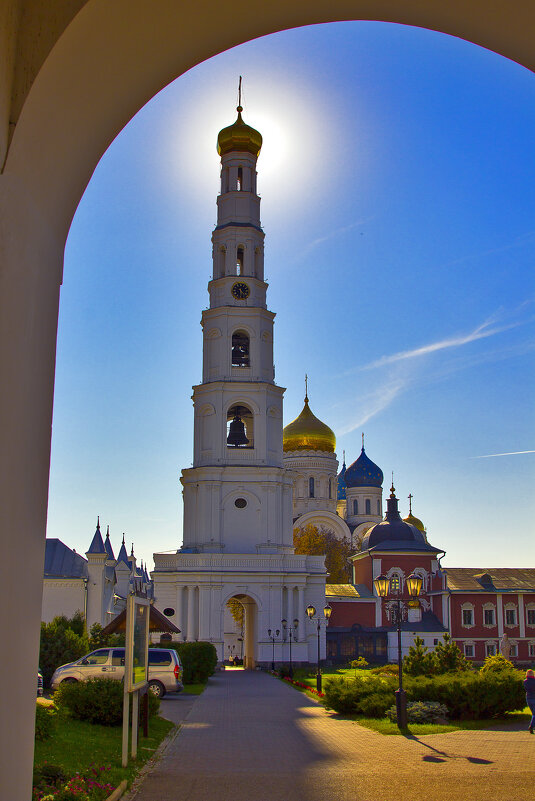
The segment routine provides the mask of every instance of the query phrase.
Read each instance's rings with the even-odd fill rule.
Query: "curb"
[[[122,796],[127,787],[127,780],[122,780],[118,786],[105,801],[118,801]]]

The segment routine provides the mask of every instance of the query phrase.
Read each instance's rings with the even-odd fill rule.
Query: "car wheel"
[[[77,683],[77,679],[76,679],[72,677],[67,677],[60,683]]]
[[[162,699],[165,694],[165,690],[163,685],[158,681],[154,680],[149,682],[148,686],[148,690],[155,696]]]

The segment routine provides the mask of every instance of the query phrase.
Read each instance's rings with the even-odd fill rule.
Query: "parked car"
[[[38,670],[37,679],[37,694],[38,698],[43,696],[43,676],[40,670]]]
[[[106,677],[122,681],[124,677],[125,655],[125,647],[121,648],[100,648],[88,654],[74,662],[63,665],[57,668],[52,676],[51,687],[53,691],[64,681],[71,682],[82,681],[95,677]],[[168,692],[179,692],[183,690],[182,675],[183,671],[179,655],[174,649],[157,649],[150,648],[148,652],[149,658],[148,689],[156,696],[161,698]]]

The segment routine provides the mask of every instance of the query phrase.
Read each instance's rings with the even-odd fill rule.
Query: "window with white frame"
[[[474,626],[474,609],[473,605],[469,603],[466,603],[461,606],[461,611],[462,627],[470,627]]]
[[[495,606],[488,604],[484,605],[483,612],[483,617],[484,617],[483,621],[485,626],[494,626],[496,622]]]
[[[528,652],[530,657],[535,657],[535,642],[532,642],[528,644]]]
[[[474,643],[466,642],[464,644],[464,653],[465,657],[469,658],[473,658],[475,654],[475,648]]]
[[[526,610],[526,621],[528,626],[534,626],[535,628],[535,606],[529,606]]]
[[[496,644],[492,642],[487,642],[485,646],[486,657],[487,656],[495,656],[497,651],[496,646]]]
[[[517,611],[516,606],[512,605],[505,605],[505,626],[517,626]]]
[[[510,643],[510,657],[517,657],[518,655],[518,645],[515,643]]]
[[[391,593],[395,592],[399,592],[401,588],[401,581],[399,573],[395,572],[390,575],[390,583],[389,590]]]

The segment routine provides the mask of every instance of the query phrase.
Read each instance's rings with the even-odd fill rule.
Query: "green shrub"
[[[388,663],[384,665],[378,666],[371,669],[370,673],[375,676],[386,676],[397,677],[399,670],[397,664]]]
[[[55,728],[55,712],[53,708],[42,704],[36,703],[35,740],[44,740],[49,738],[52,734]]]
[[[48,763],[44,763],[43,765],[34,767],[33,776],[33,786],[36,788],[41,788],[60,785],[59,784],[66,781],[67,777],[62,767]]]
[[[497,672],[501,672],[505,670],[515,670],[513,663],[507,659],[501,654],[498,654],[486,657],[483,665],[480,670],[481,673]]]
[[[122,682],[107,678],[92,678],[87,681],[74,683],[62,682],[54,695],[54,703],[60,711],[66,710],[74,718],[96,724],[113,726],[122,724],[123,708],[123,695],[124,687]],[[149,692],[149,717],[157,714],[161,701]]]
[[[356,712],[366,717],[379,718],[383,717],[392,702],[392,692],[384,693],[376,692],[361,698],[358,702],[356,708]]]
[[[420,677],[408,678],[405,683],[408,699],[412,701],[421,701],[433,700],[446,705],[452,718],[457,719],[462,718],[469,719],[488,718],[523,709],[525,705],[525,696],[520,674],[512,671],[482,674],[479,672],[463,671],[431,677]]]
[[[521,674],[516,671],[486,672],[460,671],[461,672],[430,676],[406,677],[404,684],[408,701],[435,701],[446,706],[451,717],[455,719],[464,718],[469,719],[488,718],[523,709],[525,705],[525,697]],[[380,716],[392,703],[394,691],[397,687],[397,678],[373,675],[349,680],[342,678],[333,678],[325,683],[325,701],[327,706],[342,714],[362,714],[372,716],[371,709],[375,706],[379,712],[381,704],[377,696],[367,702],[363,700],[375,695],[389,699]]]
[[[73,618],[69,619],[64,616],[57,616],[49,623],[41,623],[40,650],[39,663],[43,676],[44,685],[48,687],[53,673],[58,666],[77,660],[89,651],[89,642],[83,628],[83,619],[78,612]]]
[[[123,632],[112,634],[104,634],[102,626],[96,622],[90,627],[89,634],[89,650],[91,651],[105,647],[125,647],[125,632]]]
[[[408,723],[434,723],[446,719],[448,715],[448,710],[446,706],[435,701],[417,701],[417,702],[407,702],[407,717]],[[393,722],[397,722],[397,710],[395,704],[386,711],[386,717]]]
[[[213,643],[203,642],[190,642],[180,643],[172,642],[165,646],[175,649],[179,654],[183,667],[183,682],[187,684],[200,683],[206,682],[213,673],[217,664],[217,652]]]
[[[335,677],[326,681],[324,691],[326,705],[339,713],[346,714],[360,714],[370,717],[376,716],[374,710],[378,711],[379,716],[383,715],[392,702],[392,695],[397,685],[396,680],[391,677],[369,676],[364,676],[353,679],[348,679],[341,677]]]

